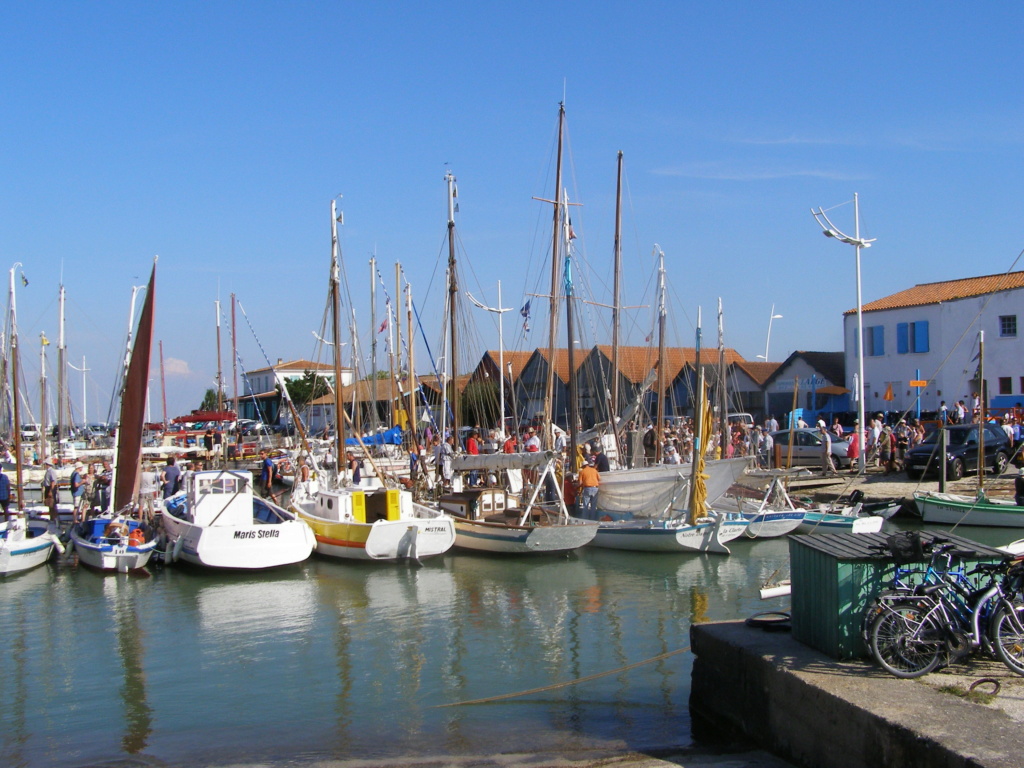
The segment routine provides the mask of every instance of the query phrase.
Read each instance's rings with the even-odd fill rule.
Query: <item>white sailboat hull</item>
[[[797,533],[809,534],[818,533],[876,533],[880,531],[885,521],[881,516],[857,516],[807,511],[803,521],[797,529]]]
[[[29,521],[28,525],[30,536],[25,537],[23,532],[12,530],[8,522],[0,523],[0,533],[3,537],[0,541],[0,575],[7,575],[22,572],[46,563],[51,556],[57,541],[55,536],[48,529],[47,525]]]
[[[742,535],[747,527],[747,520],[723,520],[716,531],[717,522],[713,520],[692,525],[677,520],[659,521],[646,521],[631,520],[601,523],[592,544],[598,547],[624,550],[658,552],[729,552],[724,547],[720,548],[715,544],[724,544]]]
[[[584,546],[594,540],[599,525],[594,521],[571,519],[567,522],[549,525],[525,526],[455,518],[455,546],[460,549],[482,552],[509,554],[523,554],[568,551]]]
[[[102,539],[97,536],[89,536],[77,525],[71,528],[70,537],[80,563],[98,570],[125,573],[129,571],[145,567],[151,558],[157,544],[156,539],[136,545],[121,539]],[[95,518],[87,523],[104,527],[116,521],[111,518]]]
[[[384,560],[421,559],[445,554],[453,545],[456,537],[454,524],[450,517],[441,515],[393,520],[378,520],[372,523],[340,522],[318,517],[300,508],[298,512],[299,518],[312,528],[315,538],[315,550],[319,555],[358,560]]]
[[[1024,507],[1018,506],[1010,500],[988,499],[980,500],[976,497],[939,493],[914,493],[914,499],[925,523],[938,523],[936,524],[1024,528]]]
[[[164,523],[169,551],[178,550],[177,560],[209,568],[247,570],[265,569],[302,562],[311,555],[315,541],[312,530],[301,519],[272,524],[255,524],[247,526],[197,526],[165,512]]]

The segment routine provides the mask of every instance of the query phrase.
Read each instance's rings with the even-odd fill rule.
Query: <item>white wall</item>
[[[863,327],[883,326],[884,356],[865,356],[866,411],[897,410],[914,410],[916,391],[908,385],[917,372],[930,384],[921,390],[921,410],[937,410],[942,399],[950,406],[961,398],[970,405],[972,382],[979,361],[972,359],[977,353],[978,329],[985,330],[985,377],[990,398],[999,394],[998,377],[1012,377],[1012,395],[1024,396],[1021,387],[1021,377],[1024,373],[1024,288],[987,295],[916,307],[863,312]],[[929,352],[897,354],[897,323],[929,322]],[[844,347],[847,376],[846,386],[853,390],[857,364],[855,340],[857,325],[856,312],[844,316]],[[1001,338],[999,319],[1003,315],[1017,316],[1018,330],[1016,338]],[[882,398],[890,381],[893,385],[894,400],[889,404]]]

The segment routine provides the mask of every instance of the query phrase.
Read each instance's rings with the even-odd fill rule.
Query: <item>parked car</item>
[[[927,473],[939,473],[939,444],[941,432],[945,431],[947,436],[946,465],[946,476],[952,480],[958,480],[967,472],[978,472],[980,424],[948,425],[941,430],[937,429],[928,434],[922,443],[906,452],[904,464],[908,477],[918,478]],[[997,474],[1005,470],[1010,452],[1010,443],[1005,433],[996,424],[986,423],[984,427],[984,457],[983,466],[989,467]]]
[[[791,431],[793,436],[792,457],[792,466],[808,465],[817,467],[821,467],[822,441],[817,429],[812,428],[797,428]],[[849,467],[851,462],[847,455],[849,444],[848,439],[840,439],[831,435],[831,451],[834,463],[837,468]],[[789,454],[790,438],[791,430],[785,429],[771,433],[775,445],[780,447],[782,465],[786,464]]]

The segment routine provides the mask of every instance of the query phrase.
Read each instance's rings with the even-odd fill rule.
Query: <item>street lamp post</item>
[[[772,323],[773,319],[781,319],[784,317],[780,314],[775,314],[774,309],[774,305],[773,303],[770,315],[766,340],[765,356],[758,355],[757,357],[767,362],[769,361],[769,347]]]
[[[858,459],[858,474],[863,476],[865,469],[865,448],[864,431],[866,427],[864,388],[863,318],[862,314],[861,265],[860,253],[862,248],[868,248],[877,238],[865,239],[860,236],[859,213],[859,202],[857,192],[853,198],[855,226],[853,237],[846,235],[832,224],[823,208],[811,209],[812,214],[823,230],[824,235],[855,247],[856,253],[856,285],[857,307],[857,340],[858,374],[854,392],[858,401],[858,441],[860,449]]]

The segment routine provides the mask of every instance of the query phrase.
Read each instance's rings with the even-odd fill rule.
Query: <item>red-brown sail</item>
[[[135,496],[138,481],[151,353],[155,299],[155,275],[156,263],[154,263],[133,346],[132,353],[121,396],[121,406],[116,455],[115,486],[113,490],[113,511],[118,512],[130,504]]]

